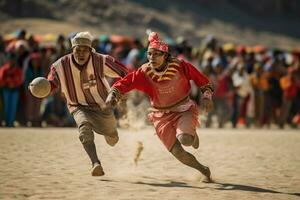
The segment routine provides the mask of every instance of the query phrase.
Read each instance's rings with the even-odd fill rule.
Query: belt
[[[159,107],[155,106],[154,105],[152,109],[149,110],[151,111],[161,111],[168,110],[172,110],[172,108],[176,107],[185,103],[189,101],[190,100],[189,96],[184,97],[182,100],[181,100],[172,105],[164,107]]]

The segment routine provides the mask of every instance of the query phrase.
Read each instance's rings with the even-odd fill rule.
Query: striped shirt
[[[81,67],[76,64],[71,54],[64,56],[51,65],[51,69],[48,75],[48,79],[50,82],[52,87],[52,91],[60,89],[64,95],[66,99],[69,110],[71,113],[75,110],[77,106],[94,106],[102,108],[105,106],[105,100],[108,94],[110,87],[107,80],[104,76],[113,77],[111,78],[124,77],[127,73],[127,69],[120,63],[110,56],[96,53],[92,53],[89,60],[85,66]]]

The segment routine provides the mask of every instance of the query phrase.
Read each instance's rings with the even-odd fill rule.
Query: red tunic
[[[190,63],[174,59],[169,63],[165,72],[159,75],[160,74],[155,73],[147,63],[143,65],[136,71],[131,73],[126,76],[121,80],[116,82],[112,87],[116,89],[122,94],[129,92],[131,90],[136,89],[141,91],[145,93],[149,96],[151,104],[154,108],[163,108],[170,107],[177,104],[188,96],[190,92],[191,88],[190,80],[194,81],[198,87],[202,87],[208,85],[209,81],[207,77],[206,77],[192,65]]]
[[[189,134],[194,136],[196,133],[196,129],[198,122],[198,108],[195,102],[189,100],[185,101],[189,95],[191,89],[190,80],[194,81],[198,87],[205,87],[210,81],[192,65],[184,61],[180,61],[174,58],[168,65],[167,70],[159,74],[154,72],[147,63],[142,66],[136,71],[129,74],[123,79],[117,82],[113,85],[113,89],[117,89],[122,94],[123,94],[133,89],[137,89],[147,94],[150,98],[151,103],[154,108],[157,108],[157,111],[151,112],[148,116],[155,128],[158,136],[168,150],[170,151],[175,143],[178,135],[181,134]]]

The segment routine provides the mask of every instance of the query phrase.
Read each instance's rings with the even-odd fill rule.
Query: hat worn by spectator
[[[71,40],[72,48],[73,48],[77,46],[86,46],[92,49],[94,48],[92,48],[92,44],[93,36],[88,32],[78,32]]]
[[[164,42],[159,39],[158,33],[154,32],[151,32],[148,37],[149,44],[148,49],[155,49],[163,52],[168,53],[168,45]]]

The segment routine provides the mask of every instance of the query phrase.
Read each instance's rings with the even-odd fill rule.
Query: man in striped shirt
[[[62,57],[52,64],[48,79],[51,84],[51,89],[52,93],[57,90],[60,89],[66,99],[69,111],[73,116],[79,129],[79,138],[92,163],[92,176],[102,176],[104,173],[99,158],[98,158],[94,141],[94,132],[95,132],[104,136],[106,141],[110,146],[114,146],[119,141],[115,118],[111,109],[107,109],[105,103],[110,87],[105,77],[106,76],[115,78],[120,77],[124,77],[127,73],[127,69],[120,63],[110,56],[96,53],[95,52],[91,45],[92,41],[92,36],[87,32],[79,32],[71,39],[72,47],[72,53]]]

